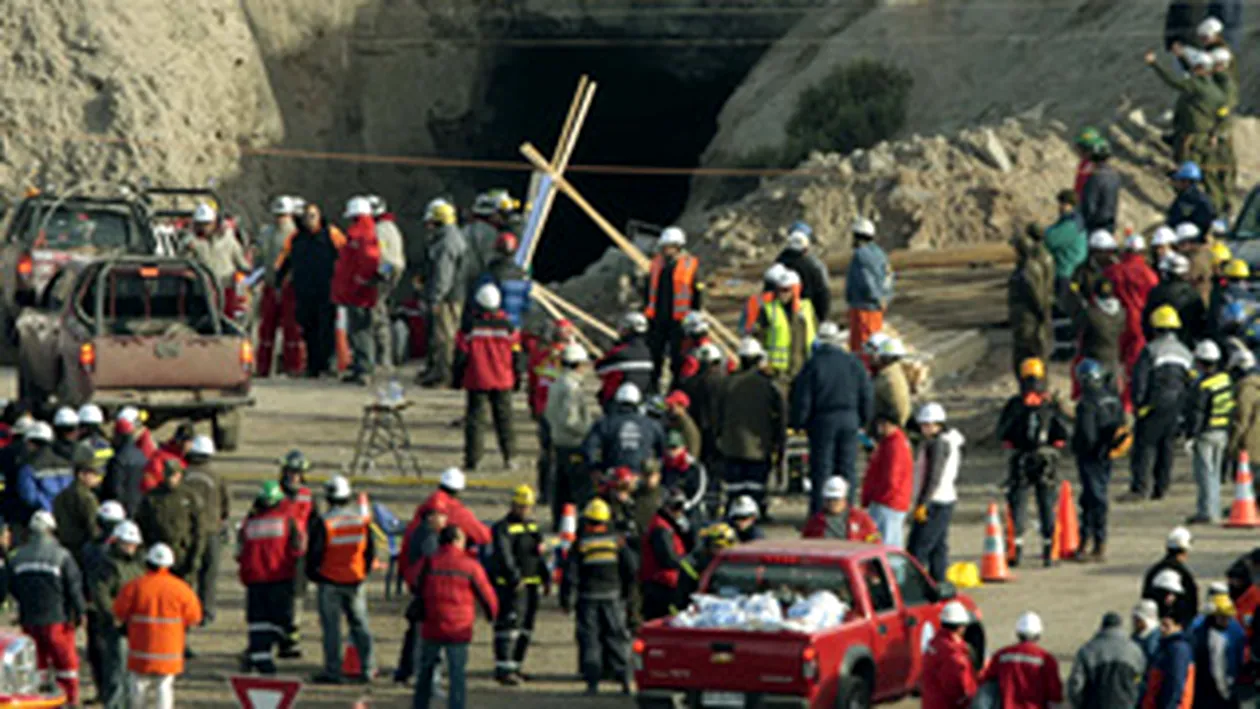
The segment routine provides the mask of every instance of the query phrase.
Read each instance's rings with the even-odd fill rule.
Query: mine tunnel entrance
[[[583,48],[520,48],[505,52],[490,78],[486,103],[494,111],[480,131],[482,145],[497,155],[517,156],[519,143],[529,139],[550,157],[579,76],[587,72],[599,85],[571,164],[694,167],[714,134],[718,112],[757,58],[759,51],[727,50],[707,53],[698,60],[695,51],[642,47],[599,46]],[[576,174],[569,175],[577,189],[619,229],[631,218],[666,226],[681,213],[688,196],[688,176]],[[534,273],[540,281],[561,280],[580,273],[612,243],[569,199],[559,195],[534,260]],[[518,174],[509,176],[507,184],[524,184]]]

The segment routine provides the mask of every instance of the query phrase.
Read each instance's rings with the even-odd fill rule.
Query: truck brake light
[[[33,267],[34,269],[33,259],[30,253],[23,253],[19,258],[16,265],[17,276],[24,281],[28,281],[33,274]]]
[[[91,343],[84,343],[80,346],[79,355],[79,363],[86,371],[90,372],[94,371],[96,360],[95,346]]]
[[[631,663],[633,671],[642,671],[644,666],[643,655],[645,648],[645,642],[640,638],[636,638],[633,642],[631,647],[632,651]]]
[[[802,666],[802,677],[808,681],[815,681],[818,677],[818,662],[816,648],[809,646],[803,649],[801,654]]]
[[[242,340],[239,349],[239,358],[241,366],[244,372],[248,373],[252,371],[255,361],[255,356],[252,344],[249,340]]]

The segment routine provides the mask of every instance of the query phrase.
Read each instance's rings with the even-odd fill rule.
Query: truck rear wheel
[[[837,709],[869,709],[871,705],[870,687],[868,687],[864,678],[856,676],[847,676],[840,679],[837,690],[836,703]]]
[[[215,414],[212,420],[212,428],[213,440],[217,449],[225,451],[234,451],[239,447],[242,416],[240,410],[232,410]]]

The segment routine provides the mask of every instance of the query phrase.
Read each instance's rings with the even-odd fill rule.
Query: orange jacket
[[[331,508],[321,519],[313,520],[312,526],[319,525],[319,529],[312,529],[312,544],[314,555],[319,563],[315,566],[319,579],[324,582],[346,585],[361,583],[366,577],[371,561],[369,557],[370,520],[362,516],[354,504]]]
[[[696,306],[697,287],[696,280],[699,262],[695,256],[683,253],[677,256],[672,265],[672,291],[671,316],[674,321],[682,321]],[[651,260],[648,299],[644,314],[649,320],[654,318],[656,314],[660,279],[665,268],[665,258],[658,254]]]
[[[128,669],[136,673],[159,675],[177,675],[183,672],[186,628],[202,621],[202,608],[197,596],[188,584],[164,568],[149,572],[125,585],[116,598],[113,609],[118,621],[127,628],[128,646]]]
[[[1249,637],[1251,634],[1251,628],[1252,618],[1258,608],[1260,608],[1260,587],[1252,585],[1239,597],[1235,603],[1237,612],[1237,618]]]

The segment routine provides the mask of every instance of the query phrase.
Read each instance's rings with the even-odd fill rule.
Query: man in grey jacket
[[[372,317],[372,329],[376,340],[378,363],[387,370],[394,365],[395,346],[392,329],[391,312],[395,301],[393,293],[401,281],[406,270],[405,240],[393,213],[389,212],[387,204],[383,198],[377,195],[367,195],[371,207],[381,256],[381,274],[384,280]]]
[[[1091,149],[1091,159],[1095,167],[1083,187],[1080,212],[1087,233],[1099,230],[1110,232],[1115,231],[1121,183],[1119,174],[1109,163],[1111,152],[1109,143],[1104,139],[1099,139]]]
[[[1135,707],[1141,698],[1139,691],[1146,668],[1146,659],[1141,648],[1126,635],[1121,615],[1109,611],[1103,616],[1100,631],[1078,651],[1067,683],[1066,692],[1070,705],[1076,709],[1110,709],[1114,707]]]
[[[564,505],[570,502],[581,506],[594,492],[584,463],[582,444],[595,418],[591,403],[582,390],[584,369],[589,356],[581,344],[571,343],[561,351],[562,371],[549,388],[543,418],[548,428],[555,471],[553,477],[555,489],[547,492],[552,508],[553,525],[558,529]]]
[[[884,313],[892,296],[892,279],[887,255],[875,242],[875,225],[870,219],[857,218],[852,227],[854,250],[846,278],[845,293],[849,309],[849,351],[855,353],[861,352],[866,340],[873,334],[882,330]]]
[[[427,224],[436,227],[436,232],[428,250],[428,269],[424,280],[425,300],[430,309],[429,365],[419,383],[426,387],[450,385],[452,377],[452,367],[456,332],[460,321],[464,295],[467,246],[463,235],[457,224],[457,215],[452,205],[444,202],[432,205],[425,218]]]

